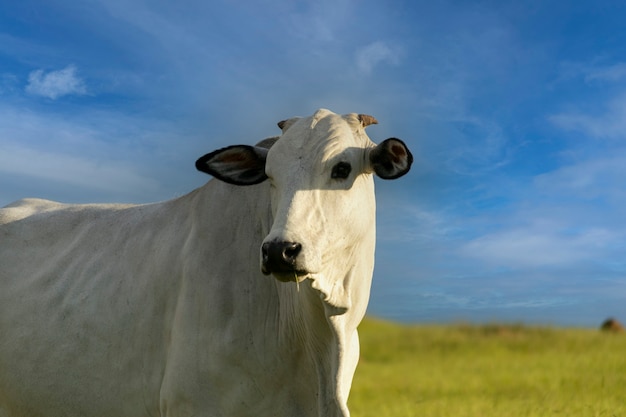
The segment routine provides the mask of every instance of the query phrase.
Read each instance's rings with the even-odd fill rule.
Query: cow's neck
[[[299,284],[299,288],[293,283],[284,283],[276,281],[280,305],[277,318],[278,322],[278,338],[280,346],[288,349],[292,352],[299,352],[298,366],[303,366],[309,369],[304,371],[309,373],[318,380],[317,393],[319,413],[324,416],[347,415],[344,397],[341,392],[343,368],[342,357],[345,350],[345,329],[329,314],[334,314],[335,310],[324,304],[319,291],[313,288],[311,280],[308,279]],[[337,411],[343,409],[343,415]],[[308,387],[309,391],[315,387]]]
[[[335,293],[321,292],[320,287],[330,288],[329,283],[323,280],[332,278],[327,276],[319,276],[314,279],[307,279],[300,284],[275,282],[279,296],[280,307],[278,312],[279,326],[279,337],[282,341],[281,345],[293,348],[294,344],[304,347],[302,353],[316,372],[318,380],[318,402],[321,416],[348,415],[346,402],[359,354],[358,338],[356,329],[363,316],[369,295],[371,272],[367,266],[364,268],[356,267],[343,271],[338,268],[332,277],[335,281]]]

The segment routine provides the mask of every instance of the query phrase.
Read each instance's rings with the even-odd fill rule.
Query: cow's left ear
[[[211,175],[225,182],[236,185],[251,185],[261,183],[267,179],[265,172],[265,163],[268,149],[246,145],[234,145],[214,151],[199,158],[196,162],[196,168],[201,171]]]
[[[393,179],[398,178],[406,174],[410,169],[413,160],[413,156],[402,140],[395,138],[390,138],[385,140],[370,151],[369,158],[372,170],[381,178],[386,179]]]

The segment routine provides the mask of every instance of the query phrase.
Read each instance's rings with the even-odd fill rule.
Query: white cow
[[[351,114],[341,116],[321,109],[312,116],[278,123],[284,132],[271,147],[233,146],[209,154],[197,160],[196,167],[219,178],[180,198],[150,205],[69,205],[34,199],[21,200],[0,210],[0,417],[177,417],[348,416],[347,400],[359,353],[357,327],[367,308],[372,274],[375,242],[375,209],[373,173],[390,180],[408,172],[413,156],[399,139],[388,139],[377,146],[365,135],[364,126],[376,121],[370,116]]]

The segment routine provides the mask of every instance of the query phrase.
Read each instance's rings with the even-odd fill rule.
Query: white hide
[[[257,185],[235,186],[216,180],[178,199],[150,205],[67,205],[36,199],[22,200],[0,210],[0,417],[206,417],[210,416],[251,417],[349,417],[346,403],[359,353],[357,327],[367,308],[373,267],[375,236],[374,186],[368,156],[374,145],[366,135],[356,115],[339,116],[322,109],[310,118],[293,120],[267,155],[267,180]],[[302,261],[309,273],[295,282],[281,282],[260,272],[259,253],[262,243],[275,238],[302,242]],[[353,173],[344,182],[330,179],[330,169],[339,158],[351,162]]]

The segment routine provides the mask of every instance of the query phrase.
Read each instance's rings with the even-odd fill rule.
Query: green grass
[[[602,417],[626,416],[626,334],[607,334],[591,329],[566,329],[531,327],[519,325],[497,325],[401,326],[367,318],[360,327],[361,359],[353,383],[349,403],[353,417],[377,417],[430,416],[434,417],[495,416],[511,417],[526,416],[561,416]]]

